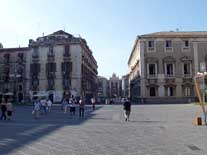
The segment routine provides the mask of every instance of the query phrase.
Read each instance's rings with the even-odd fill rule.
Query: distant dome
[[[3,46],[0,42],[0,48],[3,48]]]

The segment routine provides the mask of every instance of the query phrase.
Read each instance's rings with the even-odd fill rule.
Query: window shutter
[[[53,71],[56,72],[56,63],[53,63]]]
[[[73,72],[72,71],[72,62],[69,62],[69,73]]]
[[[34,66],[35,65],[31,64],[30,65],[30,71],[33,71],[34,69],[33,65]]]
[[[49,72],[49,66],[47,62],[46,67],[46,72]]]
[[[64,62],[61,63],[61,69],[63,73],[64,71]]]

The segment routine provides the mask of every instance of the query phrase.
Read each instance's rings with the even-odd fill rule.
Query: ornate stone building
[[[121,97],[122,91],[121,93],[122,90],[121,85],[122,87],[121,82],[121,81],[118,76],[116,76],[115,72],[112,76],[112,77],[109,78],[109,97],[112,98],[116,98]]]
[[[129,73],[130,87],[130,95],[133,100],[142,102],[151,103],[166,103],[175,102],[173,103],[188,102],[194,100],[196,97],[193,79],[194,75],[198,72],[207,70],[207,32],[158,32],[155,33],[138,36],[136,40],[128,62]]]
[[[125,98],[129,97],[129,75],[128,74],[121,77],[123,78],[121,79],[122,83],[121,82],[122,86],[121,85],[122,88],[122,92],[121,96]]]
[[[29,47],[24,48],[4,49],[5,48],[0,49],[0,56],[5,58],[7,61],[7,54],[12,53],[16,53],[13,59],[14,59],[15,63],[17,58],[19,59],[18,53],[24,52],[24,61],[17,62],[22,65],[22,62],[26,66],[26,73],[24,69],[23,79],[26,81],[22,89],[25,90],[24,96],[30,99],[34,96],[42,95],[46,95],[54,101],[59,102],[63,96],[69,96],[71,95],[79,97],[81,96],[88,101],[92,96],[96,96],[97,92],[97,67],[98,69],[97,63],[85,39],[79,37],[75,37],[72,35],[61,30],[46,36],[38,37],[35,41],[31,39],[29,41]],[[5,70],[5,63],[2,61],[1,69]],[[13,61],[9,61],[10,67]],[[8,73],[5,71],[7,76],[10,72]],[[6,88],[2,91],[5,92]],[[18,80],[15,78],[15,82]],[[12,92],[17,92],[13,90]]]
[[[27,77],[26,76],[26,72],[28,71],[28,67],[26,64],[26,58],[28,54],[28,50],[30,50],[26,47],[12,48],[3,48],[3,45],[1,49],[0,47],[0,101],[1,99],[3,94],[6,94],[10,96],[13,96],[14,100],[18,102],[22,102],[25,99],[26,91],[27,93],[26,88],[25,86],[28,81]]]

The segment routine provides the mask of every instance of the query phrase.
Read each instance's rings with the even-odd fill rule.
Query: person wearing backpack
[[[129,99],[126,99],[123,105],[124,114],[125,118],[125,121],[129,121],[129,119],[131,111],[131,101],[130,103]]]

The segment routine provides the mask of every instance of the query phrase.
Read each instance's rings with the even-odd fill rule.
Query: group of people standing
[[[52,101],[50,99],[46,100],[47,99],[43,98],[40,100],[35,99],[34,104],[34,108],[32,112],[32,113],[36,119],[38,118],[41,113],[44,113],[42,114],[47,115],[47,112],[50,112],[52,107]]]
[[[64,112],[64,114],[66,114],[69,106],[70,108],[70,115],[75,115],[76,109],[76,105],[80,106],[79,107],[79,117],[84,117],[85,109],[85,102],[81,97],[78,99],[76,99],[72,97],[73,98],[68,99],[64,98],[62,101],[62,108]],[[95,102],[96,104],[95,98],[91,98],[91,102],[93,109],[94,111],[95,109]]]
[[[12,103],[11,103],[9,98],[3,98],[0,106],[1,108],[1,115],[0,119],[3,120],[11,120],[13,110],[13,106]]]
[[[79,106],[79,117],[82,118],[84,117],[85,111],[85,104],[84,100],[80,97],[81,98],[77,99],[73,97],[69,98],[63,98],[61,102],[61,109],[62,109],[64,114],[67,114],[68,108],[70,108],[70,113],[71,117],[72,115],[74,116],[76,112],[76,107]],[[46,115],[48,114],[46,113],[51,111],[52,103],[50,99],[47,100],[43,98],[44,99],[39,100],[35,99],[34,104],[34,108],[32,112],[35,118],[38,118],[41,113],[42,113]],[[96,101],[95,98],[91,98],[91,102],[93,110],[95,110],[95,105]]]

